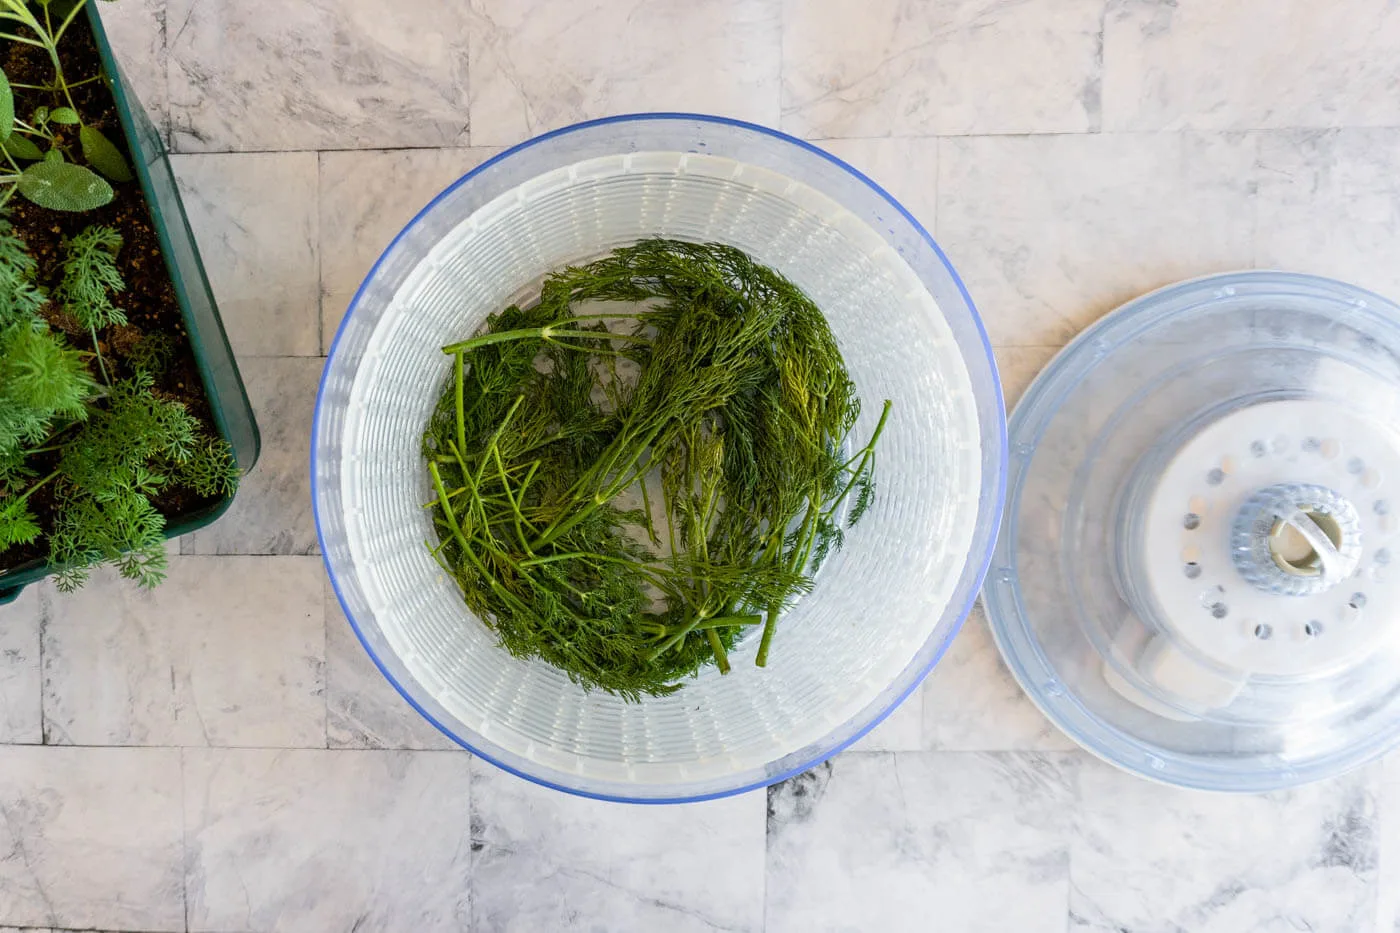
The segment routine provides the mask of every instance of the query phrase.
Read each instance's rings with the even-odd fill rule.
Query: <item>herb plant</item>
[[[165,574],[164,519],[152,500],[165,490],[179,486],[203,497],[231,493],[239,475],[226,442],[208,436],[183,404],[163,396],[156,388],[157,371],[171,360],[168,341],[144,336],[122,361],[103,359],[98,333],[127,319],[113,298],[126,287],[115,263],[122,246],[122,237],[109,227],[91,226],[65,243],[58,283],[49,297],[36,283],[36,263],[7,224],[0,220],[0,556],[10,547],[33,543],[45,534],[59,589],[67,591],[83,584],[96,564],[111,563],[125,576],[147,586],[155,586]],[[44,315],[60,310],[90,334],[92,350],[77,352],[51,330]],[[32,507],[34,494],[47,487],[53,517],[47,530]]]
[[[102,79],[100,74],[70,82],[57,49],[66,32],[89,0],[0,0],[0,39],[41,48],[46,52],[52,67],[52,81],[43,85],[15,84],[0,70],[0,151],[5,161],[0,170],[0,208],[17,192],[34,203],[53,210],[86,211],[109,203],[115,195],[108,181],[129,181],[134,176],[118,148],[95,127],[86,123],[71,93],[76,88]],[[31,91],[51,102],[36,106],[27,120],[16,115],[14,89]],[[70,137],[68,130],[76,131],[76,141]],[[77,164],[79,154],[88,165]]]
[[[492,626],[510,653],[547,660],[577,682],[633,699],[673,692],[679,679],[711,661],[727,673],[728,653],[747,626],[762,626],[756,664],[765,665],[781,613],[811,585],[815,569],[874,500],[874,447],[890,410],[888,401],[869,442],[851,451],[847,442],[861,408],[835,340],[818,308],[792,283],[733,247],[655,239],[617,250],[601,260],[552,274],[533,308],[513,306],[490,318],[484,333],[446,348],[454,369],[425,431],[421,448],[437,498],[429,504],[440,539],[428,547],[477,615]],[[615,314],[577,314],[585,302],[626,302]]]

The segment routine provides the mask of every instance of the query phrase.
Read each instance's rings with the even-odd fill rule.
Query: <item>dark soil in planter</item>
[[[100,349],[114,379],[131,375],[125,356],[144,335],[164,334],[174,343],[171,363],[157,379],[155,392],[183,403],[211,436],[218,436],[158,237],[138,181],[112,184],[116,195],[110,204],[92,211],[76,213],[43,209],[16,194],[8,204],[8,217],[39,263],[40,283],[51,290],[60,277],[59,257],[62,241],[97,223],[118,229],[125,242],[116,261],[128,288],[115,299],[129,317],[129,325],[99,331]],[[132,162],[112,96],[105,81],[97,81],[71,90],[82,118],[102,132]],[[102,66],[86,18],[80,16],[73,22],[58,48],[70,84],[96,75]],[[11,82],[40,85],[52,81],[51,64],[44,49],[8,41],[3,67]],[[152,501],[167,520],[211,505],[217,500],[200,497],[186,489],[170,486]],[[32,545],[12,547],[0,555],[0,573],[41,562],[47,558],[47,541],[42,537]],[[51,305],[45,313],[54,328],[67,332],[71,346],[90,350],[91,336]],[[15,113],[26,119],[38,105],[55,106],[58,102],[44,92],[15,89]],[[38,490],[30,501],[44,528],[50,528],[52,485]],[[41,476],[52,470],[53,453],[33,458]],[[77,127],[63,127],[65,144],[78,152]]]

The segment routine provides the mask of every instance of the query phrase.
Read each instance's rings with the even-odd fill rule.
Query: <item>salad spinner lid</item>
[[[1011,456],[1007,507],[984,598],[994,634],[1013,674],[1047,715],[1082,746],[1118,766],[1164,782],[1214,790],[1259,791],[1335,775],[1381,754],[1400,738],[1400,306],[1341,282],[1297,274],[1252,272],[1208,277],[1168,287],[1131,302],[1090,327],[1039,374],[1010,419]]]

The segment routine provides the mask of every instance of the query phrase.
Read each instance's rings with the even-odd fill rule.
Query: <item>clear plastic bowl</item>
[[[317,527],[328,571],[349,619],[376,664],[410,703],[450,738],[505,769],[557,789],[594,797],[643,802],[675,802],[727,795],[779,781],[835,753],[875,725],[916,687],[953,638],[979,589],[1000,517],[1006,463],[1004,411],[991,350],[970,299],[943,254],[909,213],[869,179],[813,146],[757,126],[695,115],[657,114],[611,118],[550,133],[505,152],[465,176],[424,209],[388,247],[353,300],[328,357],[315,415],[312,466]],[[826,313],[866,406],[854,437],[867,437],[886,397],[895,403],[878,451],[876,504],[822,569],[814,590],[784,615],[765,670],[753,666],[754,639],[731,652],[732,674],[706,669],[674,695],[630,704],[600,691],[586,692],[549,665],[511,658],[438,569],[422,543],[434,535],[422,503],[433,498],[418,454],[420,433],[450,366],[438,347],[473,334],[489,315],[513,301],[529,301],[548,272],[652,235],[728,243],[777,269],[805,290]]]

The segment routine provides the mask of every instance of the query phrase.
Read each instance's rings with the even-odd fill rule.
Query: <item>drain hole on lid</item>
[[[1360,457],[1352,457],[1347,464],[1347,469],[1349,473],[1355,474],[1359,474],[1363,472],[1365,468],[1365,463]]]
[[[1216,603],[1211,608],[1211,615],[1217,619],[1225,618],[1228,614],[1228,607],[1223,603]]]
[[[1197,562],[1192,561],[1185,564],[1183,569],[1185,576],[1189,579],[1197,579],[1201,574],[1201,568]]]
[[[1366,595],[1360,591],[1352,594],[1348,603],[1349,608],[1358,610],[1362,608],[1366,605],[1367,599]]]
[[[1376,500],[1373,504],[1373,510],[1376,515],[1381,516],[1387,515],[1390,512],[1387,500]]]
[[[1323,632],[1324,628],[1321,622],[1313,619],[1304,625],[1304,632],[1307,636],[1312,637],[1320,636]]]
[[[1257,458],[1261,458],[1265,456],[1267,452],[1267,445],[1262,440],[1257,440],[1251,443],[1250,448],[1252,455]]]
[[[1302,450],[1310,452],[1315,452],[1321,449],[1321,441],[1315,437],[1306,437],[1302,443]]]
[[[1214,468],[1207,473],[1206,480],[1208,484],[1214,486],[1222,483],[1226,475],[1222,469],[1218,468]]]
[[[1382,548],[1376,551],[1373,558],[1374,562],[1378,565],[1387,565],[1390,561],[1390,555],[1387,549]]]
[[[1253,630],[1254,636],[1260,640],[1268,640],[1272,635],[1273,631],[1272,626],[1262,623],[1255,626]]]
[[[1194,530],[1200,526],[1200,517],[1195,513],[1187,513],[1183,519],[1183,525],[1186,530]]]

